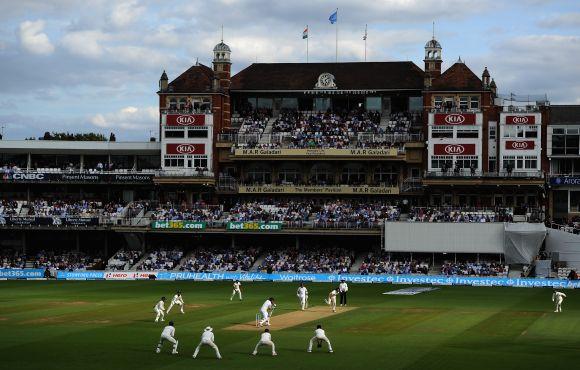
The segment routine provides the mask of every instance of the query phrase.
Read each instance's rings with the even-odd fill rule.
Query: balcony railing
[[[182,115],[189,114],[211,114],[211,108],[205,109],[180,109],[176,108],[174,109],[162,109],[160,110],[161,114],[184,114]]]
[[[451,108],[440,106],[442,107],[437,107],[430,109],[430,113],[481,113],[481,109],[479,108],[470,108],[450,107]]]
[[[425,171],[425,178],[431,178],[435,177],[440,178],[506,178],[540,178],[544,177],[544,173],[541,171],[529,171],[525,172],[513,171],[507,171],[503,170],[498,172],[485,172],[478,170],[473,171],[469,169],[463,169],[463,168],[458,171],[451,169],[445,172],[440,170],[438,171]]]
[[[94,169],[85,169],[87,170],[73,169],[47,168],[27,169],[9,169],[5,170],[0,168],[0,174],[43,174],[90,175],[152,175],[156,177],[187,176],[214,177],[214,173],[210,171],[201,169],[167,169],[163,170],[159,169],[144,169],[140,170],[132,169],[120,169],[109,171]]]

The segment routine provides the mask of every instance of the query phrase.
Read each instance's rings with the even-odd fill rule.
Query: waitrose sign
[[[282,223],[275,222],[271,223],[259,222],[228,222],[226,226],[226,230],[239,231],[280,231],[282,228]]]
[[[202,230],[206,228],[206,222],[199,222],[183,220],[163,220],[161,221],[154,221],[150,224],[152,229],[182,229],[191,230],[193,229]]]

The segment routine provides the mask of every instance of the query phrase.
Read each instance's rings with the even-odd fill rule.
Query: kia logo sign
[[[528,123],[528,117],[524,116],[516,116],[512,118],[512,122],[515,124],[524,124]]]
[[[179,153],[184,154],[190,154],[195,152],[195,146],[192,144],[181,144],[176,147],[176,151]]]
[[[459,155],[465,152],[465,148],[463,145],[451,144],[453,145],[449,145],[445,146],[444,150],[447,154],[452,155]]]
[[[459,114],[450,114],[445,117],[445,121],[447,124],[454,125],[459,125],[465,122],[465,118],[463,115]]]
[[[185,116],[181,115],[176,118],[176,121],[178,125],[182,125],[184,126],[189,125],[193,125],[195,122],[195,117],[191,115]]]
[[[511,146],[513,149],[522,150],[527,149],[528,145],[528,143],[526,142],[512,142]]]

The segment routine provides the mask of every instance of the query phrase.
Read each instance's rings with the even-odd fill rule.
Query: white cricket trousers
[[[334,297],[331,297],[330,301],[330,305],[334,313],[335,310],[336,312],[336,296],[332,296]]]
[[[262,319],[259,323],[259,325],[262,325],[266,323],[269,325],[270,323],[270,317],[267,311],[261,310]]]
[[[564,299],[557,299],[556,301],[556,305],[555,312],[562,312],[562,308],[561,307],[563,300]]]
[[[183,308],[183,304],[180,302],[173,302],[173,300],[170,304],[170,305],[167,310],[167,312],[168,314],[174,305],[179,305],[180,307],[180,311],[183,315],[184,311]]]
[[[310,339],[310,340],[308,348],[308,352],[311,352],[312,350],[313,344],[315,340],[322,340],[326,342],[328,346],[328,350],[331,352],[333,351],[332,348],[331,343],[327,337],[325,336],[317,337],[319,336],[315,336]]]
[[[209,340],[202,340],[198,345],[195,350],[193,355],[194,359],[198,354],[200,350],[203,345],[206,345],[214,349],[216,354],[217,359],[221,359],[221,355],[217,346],[213,341]]]
[[[178,340],[170,336],[166,335],[161,335],[157,348],[160,351],[165,341],[168,341],[173,344],[173,353],[177,353],[178,344]]]
[[[303,310],[305,309],[307,299],[306,296],[298,296],[302,311]]]
[[[274,342],[270,340],[266,341],[262,341],[260,340],[255,347],[253,354],[257,354],[258,348],[261,346],[270,346],[272,349],[272,355],[274,355],[276,354]]]
[[[236,290],[234,289],[230,298],[230,300],[234,300],[233,299],[237,292],[239,296],[239,300],[242,300],[242,295],[241,290]]]
[[[155,322],[158,322],[160,318],[162,322],[163,320],[164,322],[164,311],[156,308],[155,310],[156,314]]]

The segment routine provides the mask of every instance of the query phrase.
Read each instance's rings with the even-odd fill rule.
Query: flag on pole
[[[329,20],[331,24],[333,24],[337,22],[337,11],[336,11],[330,15]]]
[[[302,39],[307,39],[308,37],[308,25],[304,30],[302,35]]]
[[[367,38],[367,25],[365,25],[365,32],[363,37],[363,41],[364,39],[366,42]]]

